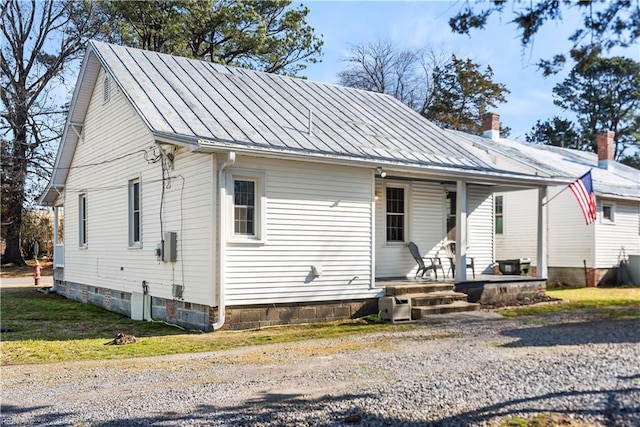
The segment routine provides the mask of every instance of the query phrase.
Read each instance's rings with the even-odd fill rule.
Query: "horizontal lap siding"
[[[594,224],[586,225],[583,215],[575,198],[571,192],[564,187],[553,187],[548,190],[548,231],[548,267],[583,267],[585,260],[587,267],[594,267],[595,255],[595,245]],[[563,193],[554,198],[561,190]]]
[[[444,253],[441,249],[445,226],[444,211],[444,189],[440,184],[415,182],[410,184],[410,188],[408,193],[409,201],[408,223],[409,231],[409,241],[414,241],[418,246],[423,256],[434,256],[438,255],[444,258]],[[386,243],[386,209],[385,204],[386,184],[394,185],[391,181],[377,180],[376,185],[376,194],[380,195],[376,203],[376,276],[380,278],[414,276],[417,266],[411,255],[406,244]]]
[[[84,123],[82,140],[78,144],[65,189],[65,280],[127,292],[142,291],[142,280],[147,281],[152,296],[171,298],[171,284],[176,283],[185,285],[185,301],[206,304],[213,304],[213,217],[215,210],[212,159],[210,155],[190,153],[186,148],[177,153],[170,188],[165,188],[163,215],[163,231],[174,231],[178,233],[178,263],[158,262],[154,252],[157,244],[161,241],[160,210],[162,187],[162,175],[160,163],[148,162],[138,150],[144,150],[155,144],[153,138],[121,93],[112,84],[111,99],[105,104],[102,98],[104,72],[100,72]],[[128,248],[128,181],[139,177],[141,184],[142,248]],[[88,249],[78,248],[78,196],[83,190],[87,192],[88,212]],[[78,168],[78,166],[102,162],[101,165]],[[121,160],[104,162],[121,156]]]
[[[495,234],[496,246],[496,260],[501,260],[525,258],[531,259],[533,265],[537,265],[537,236],[538,190],[527,190],[495,194],[503,196],[503,234]]]
[[[618,266],[620,261],[624,255],[640,255],[640,204],[631,202],[622,201],[604,200],[607,203],[614,205],[614,222],[611,223],[601,218],[601,204],[603,200],[599,200],[598,205],[600,209],[595,225],[596,229],[596,240],[597,244],[596,257],[596,268],[608,268]]]
[[[493,272],[494,255],[493,252],[493,199],[489,190],[485,187],[474,186],[470,185],[468,189],[468,244],[467,257],[474,257],[475,272],[488,274]]]
[[[300,162],[242,158],[237,161],[234,167],[265,172],[266,212],[266,236],[264,244],[229,243],[226,250],[225,297],[227,305],[258,304],[364,298],[375,296],[377,291],[371,289],[371,263],[372,179],[371,170]],[[319,278],[311,278],[311,265],[320,266],[323,272]]]

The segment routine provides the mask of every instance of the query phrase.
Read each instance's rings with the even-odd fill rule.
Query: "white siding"
[[[475,269],[476,274],[491,274],[493,271],[494,256],[493,251],[493,200],[489,189],[485,187],[481,187],[470,185],[468,188],[468,244],[467,257],[474,257]],[[470,271],[467,271],[468,278],[472,277]]]
[[[141,151],[155,145],[152,136],[114,84],[110,100],[103,103],[103,84],[104,74],[101,70],[84,122],[82,138],[77,147],[65,187],[65,280],[127,292],[142,290],[142,281],[148,281],[150,295],[171,299],[171,287],[172,283],[184,285],[184,301],[206,304],[213,304],[214,250],[212,241],[214,237],[215,187],[212,155],[192,154],[185,148],[176,153],[175,168],[171,173],[170,189],[165,187],[162,215],[164,231],[178,232],[178,262],[166,263],[157,261],[154,251],[161,240],[160,209],[163,185],[161,163],[146,160]],[[142,248],[130,248],[128,238],[128,181],[137,178],[141,181]],[[78,197],[83,192],[87,193],[88,213],[88,244],[86,249],[78,246]],[[96,164],[88,167],[78,166]]]
[[[445,223],[444,188],[438,183],[433,183],[383,180],[377,179],[376,184],[376,224],[375,228],[376,238],[376,276],[380,278],[414,276],[417,266],[410,253],[406,244],[388,243],[386,239],[386,185],[407,185],[405,196],[409,200],[407,216],[408,241],[414,241],[418,246],[423,256],[444,256],[444,252],[440,250],[444,233]]]
[[[594,267],[594,248],[595,244],[594,225],[586,225],[582,213],[574,196],[566,187],[554,187],[549,189],[548,194],[549,203],[548,208],[548,267],[583,267],[586,260],[587,267]],[[562,189],[567,189],[554,198]]]
[[[548,267],[584,267],[583,259],[589,268],[594,266],[594,248],[595,242],[594,231],[595,225],[585,225],[583,216],[573,194],[563,186],[548,188]],[[524,190],[504,193],[504,235],[496,235],[496,259],[510,259],[527,257],[532,259],[532,265],[537,265],[537,230],[538,190]]]
[[[409,241],[414,241],[420,249],[422,256],[440,256],[446,273],[449,269],[449,262],[442,247],[446,236],[445,188],[442,184],[434,182],[415,182],[399,181],[394,184],[409,184],[409,210],[408,215]],[[493,261],[492,220],[492,203],[489,191],[479,187],[469,186],[468,197],[468,236],[469,240],[468,257],[475,257],[476,273],[489,272]],[[376,276],[381,278],[390,277],[414,277],[417,265],[411,256],[406,244],[386,243],[386,231],[385,184],[393,185],[394,181],[377,179],[376,184],[376,193],[378,197],[376,204]]]
[[[596,235],[596,268],[607,268],[616,267],[624,254],[640,255],[640,204],[626,201],[599,200],[598,205],[599,209],[598,216],[595,223]],[[602,211],[601,207],[603,201],[614,206],[614,222],[602,219]]]
[[[266,213],[266,228],[263,242],[247,243],[227,243],[225,271],[226,280],[225,291],[227,305],[266,304],[274,303],[366,298],[378,295],[381,291],[371,288],[372,278],[372,171],[365,169],[315,164],[305,162],[283,161],[241,157],[232,168],[265,173]],[[316,279],[311,274],[312,265],[319,266],[323,273]]]
[[[503,196],[503,234],[495,234],[496,260],[527,258],[531,259],[532,265],[537,265],[537,223],[538,211],[537,207],[538,195],[538,189],[535,189],[503,193],[495,193]]]

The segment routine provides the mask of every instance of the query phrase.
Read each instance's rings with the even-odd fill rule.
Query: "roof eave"
[[[383,167],[399,172],[423,174],[438,176],[444,176],[454,179],[467,179],[475,181],[485,181],[489,183],[505,183],[533,187],[538,187],[552,185],[568,184],[572,181],[562,177],[536,176],[532,175],[512,173],[507,171],[494,171],[471,168],[466,169],[446,166],[423,164],[414,164],[384,159],[360,158],[332,153],[319,153],[307,151],[301,152],[286,150],[277,150],[272,147],[266,147],[246,146],[241,144],[224,141],[216,141],[199,139],[192,149],[193,152],[209,153],[235,151],[242,154],[302,161],[308,161],[370,168]]]

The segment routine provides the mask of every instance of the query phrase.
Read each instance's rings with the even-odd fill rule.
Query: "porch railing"
[[[64,266],[64,244],[57,244],[54,246],[53,267],[56,268],[63,268]]]

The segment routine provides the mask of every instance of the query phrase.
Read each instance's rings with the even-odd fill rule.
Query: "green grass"
[[[213,333],[192,333],[161,323],[134,321],[129,318],[89,304],[82,304],[54,294],[46,295],[31,288],[10,288],[1,290],[0,310],[2,330],[0,346],[0,365],[47,363],[76,360],[91,360],[112,359],[214,351],[272,343],[292,342],[323,338],[332,338],[351,335],[414,328],[409,325],[373,324],[362,321],[331,322],[266,328],[258,330],[232,331],[220,331]],[[135,335],[139,341],[132,345],[116,346],[103,344],[114,338],[118,332]]]
[[[626,317],[640,317],[640,288],[591,288],[569,289],[555,289],[546,291],[548,296],[562,300],[558,303],[520,307],[501,310],[498,312],[507,317],[536,316],[574,310],[590,310],[600,315],[617,318]]]

